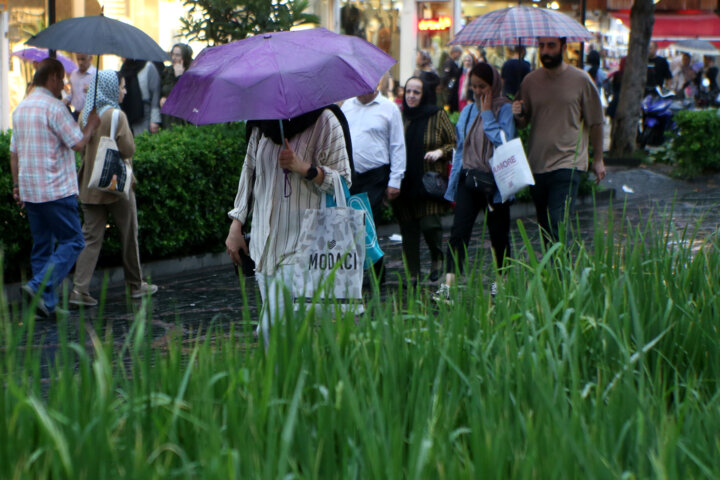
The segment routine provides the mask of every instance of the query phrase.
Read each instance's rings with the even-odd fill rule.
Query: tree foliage
[[[188,15],[181,19],[183,32],[191,40],[206,42],[210,45],[225,44],[236,40],[240,40],[252,35],[267,32],[288,30],[293,26],[305,23],[319,23],[319,18],[312,14],[304,13],[309,4],[307,0],[289,0],[281,2],[277,0],[184,0],[184,6],[189,7]]]

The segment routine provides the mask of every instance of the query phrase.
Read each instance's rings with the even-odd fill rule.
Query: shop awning
[[[655,17],[652,36],[653,40],[657,41],[660,48],[664,48],[675,41],[682,39],[695,38],[707,40],[720,47],[720,17],[712,12],[699,12],[675,12],[671,13],[655,12]],[[611,12],[612,16],[620,20],[629,30],[630,26],[630,12]]]

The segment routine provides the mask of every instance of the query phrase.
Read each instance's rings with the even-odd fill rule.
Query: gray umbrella
[[[698,39],[688,39],[684,40],[680,40],[670,45],[674,48],[679,51],[693,54],[702,55],[715,56],[720,55],[720,52],[711,42]]]
[[[96,55],[113,54],[123,57],[137,60],[164,61],[168,59],[168,55],[151,37],[141,30],[128,24],[101,15],[95,16],[89,16],[66,19],[52,25],[27,40],[26,44],[44,48]]]

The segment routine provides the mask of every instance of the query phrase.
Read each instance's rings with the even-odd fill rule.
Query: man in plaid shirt
[[[74,151],[80,151],[86,144],[100,120],[95,111],[91,114],[85,127],[82,131],[61,100],[61,92],[64,86],[64,66],[55,58],[48,58],[39,63],[33,82],[33,90],[18,106],[13,113],[13,131],[11,141],[11,169],[13,180],[13,198],[26,211],[33,239],[33,246],[31,255],[32,279],[22,287],[23,292],[32,298],[45,285],[42,296],[38,301],[38,310],[47,316],[55,312],[57,301],[56,288],[70,271],[84,246],[77,201],[78,189]]]

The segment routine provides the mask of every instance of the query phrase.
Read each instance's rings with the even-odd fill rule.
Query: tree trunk
[[[635,152],[638,123],[641,117],[641,104],[646,83],[648,51],[654,20],[654,5],[652,0],[634,0],[631,10],[630,17],[631,30],[627,57],[623,74],[618,104],[612,127],[611,150],[608,156],[613,157],[627,156]]]

